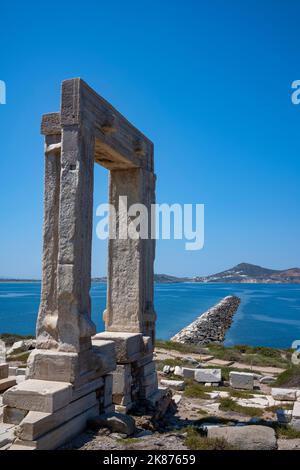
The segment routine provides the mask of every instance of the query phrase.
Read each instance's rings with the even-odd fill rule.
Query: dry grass
[[[287,426],[279,425],[275,427],[275,431],[278,438],[293,439],[295,439],[300,438],[300,431],[298,431],[289,426]]]
[[[296,387],[300,387],[300,366],[294,365],[293,365],[280,374],[278,376],[275,382],[274,383],[275,386],[280,386],[288,388],[291,387],[291,388]]]
[[[259,417],[263,415],[264,410],[259,408],[251,407],[247,407],[240,405],[230,398],[222,398],[221,397],[220,402],[219,410],[224,411],[229,411],[238,413],[244,415],[254,417]]]
[[[189,428],[187,431],[187,436],[185,439],[185,444],[189,449],[194,450],[235,450],[234,446],[229,445],[225,439],[216,439],[208,438],[200,434],[197,430],[193,428]]]

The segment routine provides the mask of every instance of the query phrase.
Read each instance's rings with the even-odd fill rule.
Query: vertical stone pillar
[[[151,337],[153,347],[155,340],[155,327],[156,315],[154,307],[154,271],[155,249],[155,245],[156,241],[154,237],[155,233],[155,214],[151,210],[152,205],[155,204],[155,192],[156,176],[151,172],[144,171],[145,176],[144,181],[144,190],[147,201],[147,205],[149,212],[148,216],[149,236],[149,240],[141,240],[144,244],[145,258],[144,256],[145,264],[145,279],[143,287],[144,294],[143,309],[143,327],[142,331],[143,335]]]
[[[90,300],[91,270],[92,220],[93,198],[94,143],[94,137],[89,128],[82,125],[67,125],[62,128],[61,184],[60,191],[59,236],[57,278],[57,310],[58,314],[57,327],[59,350],[69,352],[78,352],[91,347],[91,335],[95,333],[95,326],[91,320],[91,304]]]
[[[56,329],[57,319],[57,301],[56,292],[58,245],[58,226],[59,208],[61,155],[60,148],[61,134],[45,135],[45,166],[44,189],[44,213],[43,236],[42,280],[42,284],[41,299],[37,322],[37,347],[43,349],[55,349],[58,345],[58,338]]]
[[[107,331],[116,332],[142,333],[144,335],[153,337],[155,316],[153,305],[153,267],[155,252],[155,240],[151,239],[150,225],[151,219],[151,205],[155,200],[155,177],[152,172],[144,169],[111,170],[109,180],[109,203],[114,206],[116,215],[116,231],[114,235],[112,219],[110,225],[110,236],[108,250],[108,269],[107,308],[104,315]],[[144,204],[148,211],[148,239],[121,239],[119,231],[123,213],[120,204],[120,196],[127,196],[127,204],[128,208],[135,203]],[[126,222],[130,224],[130,216]]]
[[[54,349],[66,352],[78,352],[91,348],[91,337],[95,332],[95,327],[91,320],[91,305],[89,292],[91,283],[91,259],[93,191],[94,149],[94,137],[89,128],[78,124],[62,126],[62,135],[46,135],[45,150],[45,183],[43,272],[41,301],[37,324],[37,349]]]

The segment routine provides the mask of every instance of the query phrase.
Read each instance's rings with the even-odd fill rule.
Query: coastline
[[[241,298],[241,304],[226,335],[224,344],[229,346],[237,344],[246,344],[254,346],[279,347],[289,348],[294,340],[300,338],[300,320],[299,316],[300,294],[299,286],[293,284],[277,285],[255,284],[185,283],[175,284],[155,283],[155,304],[157,316],[157,338],[166,340],[197,319],[200,313],[205,312],[227,295],[235,295]],[[28,283],[0,283],[0,331],[27,335],[35,333],[35,323],[40,301],[40,290],[41,284],[36,281]],[[91,288],[92,318],[98,331],[103,331],[102,313],[106,304],[106,283],[94,281]]]
[[[180,343],[189,344],[204,345],[212,343],[223,343],[225,338],[226,332],[230,329],[234,315],[238,309],[241,299],[235,296],[226,296],[220,301],[201,314],[196,320],[182,329],[169,340]]]
[[[216,282],[194,281],[187,281],[169,282],[165,282],[155,281],[155,284],[168,285],[186,284],[197,285],[296,285],[300,284],[299,282],[283,281],[277,282],[271,281],[273,282],[254,281],[256,282],[239,281],[235,281],[231,282],[231,281]],[[41,283],[41,280],[37,279],[38,280],[16,279],[8,279],[10,280],[1,279],[0,284],[13,284],[17,283],[24,284],[32,284]],[[91,283],[107,284],[106,280],[91,279]]]

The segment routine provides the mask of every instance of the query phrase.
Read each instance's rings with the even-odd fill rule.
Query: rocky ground
[[[292,407],[292,402],[276,400],[271,393],[272,386],[276,380],[285,370],[284,357],[278,356],[277,360],[261,360],[262,365],[249,366],[249,357],[244,354],[239,354],[239,360],[228,360],[228,350],[225,354],[226,360],[214,356],[209,349],[197,353],[190,349],[182,351],[170,348],[170,344],[166,343],[165,348],[163,344],[156,348],[156,359],[159,381],[170,380],[180,381],[183,377],[174,374],[179,373],[182,366],[195,367],[199,365],[207,367],[222,367],[222,373],[227,377],[229,370],[250,371],[255,374],[254,390],[233,390],[226,379],[218,386],[206,386],[184,379],[184,390],[172,389],[175,405],[160,423],[153,426],[151,416],[131,414],[137,427],[136,431],[129,438],[126,434],[111,432],[106,429],[89,430],[63,447],[84,450],[111,450],[138,449],[152,450],[217,449],[234,449],[242,445],[233,434],[238,429],[237,435],[242,436],[243,432],[248,434],[242,440],[243,448],[258,449],[300,450],[300,432],[291,430],[288,424],[284,425],[278,423],[277,410],[282,408],[288,412]],[[216,430],[221,430],[226,438],[219,437]],[[260,362],[257,353],[255,362]],[[237,356],[230,359],[238,359]],[[246,363],[242,362],[245,357]]]
[[[291,365],[288,351],[242,348],[226,348],[215,345],[211,347],[197,349],[167,342],[159,342],[155,353],[159,382],[163,383],[167,380],[173,395],[172,403],[166,416],[158,421],[153,418],[153,410],[139,409],[131,411],[129,419],[115,429],[95,425],[92,421],[84,433],[65,445],[63,449],[94,450],[109,450],[140,449],[151,450],[218,449],[222,450],[241,448],[259,449],[300,450],[300,431],[291,428],[289,423],[278,422],[278,409],[283,410],[283,419],[289,420],[294,402],[272,395],[272,389],[278,380],[283,377],[280,386],[291,387],[292,392],[300,389],[300,375],[298,368],[291,378]],[[192,368],[218,368],[223,380],[218,384],[204,384],[182,376],[183,367]],[[238,390],[229,385],[229,375],[231,371],[245,371],[254,375],[254,390]],[[3,450],[8,447],[13,438],[14,426],[0,424],[0,446]],[[10,362],[13,370],[23,363],[15,360]],[[2,407],[0,392],[0,421]],[[24,376],[20,376],[17,380],[24,380]]]

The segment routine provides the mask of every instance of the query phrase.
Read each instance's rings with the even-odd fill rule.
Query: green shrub
[[[135,444],[138,443],[142,442],[142,439],[140,438],[126,438],[124,439],[121,438],[117,439],[117,441],[118,443],[123,445],[126,446],[130,446]]]
[[[234,450],[234,447],[228,444],[228,442],[224,439],[218,439],[208,438],[200,434],[197,430],[193,428],[189,428],[187,431],[187,436],[185,439],[185,444],[189,449],[194,450]]]
[[[275,426],[275,431],[278,438],[293,439],[295,439],[300,438],[300,431],[298,431],[289,426],[288,426],[279,425]]]
[[[9,357],[6,358],[7,362],[27,362],[27,360],[31,351],[25,351],[27,352],[20,353],[16,355]]]
[[[207,353],[207,352],[201,345],[197,345],[180,343],[169,341],[161,340],[157,339],[155,343],[155,347],[158,348],[169,350],[174,350],[180,352],[189,354],[190,353],[197,353],[201,354],[203,353]]]
[[[210,397],[207,392],[208,391],[207,388],[205,392],[204,387],[204,386],[199,385],[201,384],[193,383],[188,383],[184,391],[184,396],[190,398],[209,399]]]
[[[230,398],[222,398],[221,397],[220,402],[219,410],[224,411],[230,411],[249,416],[254,417],[258,417],[263,415],[263,410],[258,408],[252,407],[247,407],[240,405]]]
[[[242,398],[246,399],[253,398],[254,394],[252,393],[246,392],[248,391],[240,390],[230,389],[229,391],[232,397],[237,398]]]
[[[7,333],[1,333],[0,335],[0,339],[5,342],[6,346],[8,347],[12,346],[15,342],[22,340],[30,339],[34,339],[35,337],[31,335],[27,335],[27,336],[15,334]]]

